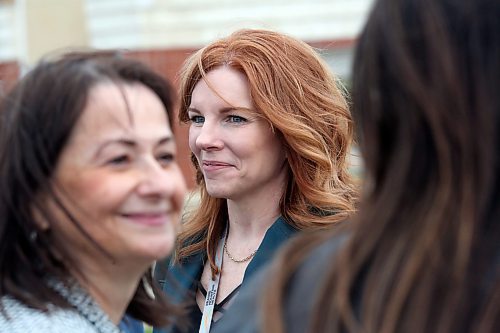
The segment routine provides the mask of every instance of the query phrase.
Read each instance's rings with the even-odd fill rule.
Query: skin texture
[[[285,172],[285,155],[282,143],[272,130],[268,122],[259,117],[258,111],[254,108],[247,80],[245,75],[229,67],[218,67],[207,74],[206,79],[198,82],[193,91],[191,103],[189,107],[189,116],[191,120],[189,135],[189,146],[194,153],[203,172],[207,190],[210,195],[219,198],[237,200],[267,192],[277,184],[281,187]]]
[[[117,304],[116,299],[133,293],[135,286],[130,280],[138,280],[144,271],[153,261],[169,254],[173,248],[186,189],[183,177],[175,159],[176,146],[164,108],[157,96],[148,88],[139,84],[121,84],[101,83],[91,89],[87,104],[58,162],[53,178],[59,196],[64,204],[95,243],[86,238],[56,206],[53,202],[48,202],[59,217],[57,225],[51,227],[55,237],[62,243],[83,274],[83,278],[92,281],[91,286],[100,287],[98,292],[90,286],[91,292],[104,308],[111,312],[111,318],[117,310],[107,304]],[[129,278],[109,280],[109,276],[116,276],[118,271]],[[127,287],[119,291],[120,284]],[[109,257],[114,261],[110,266]],[[104,250],[100,252],[96,244]]]

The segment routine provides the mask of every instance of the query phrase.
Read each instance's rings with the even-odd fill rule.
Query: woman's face
[[[53,179],[57,192],[63,203],[83,228],[117,263],[136,264],[150,263],[169,254],[173,247],[186,189],[184,180],[176,160],[176,146],[164,106],[152,90],[141,84],[121,84],[101,83],[91,89],[86,106],[59,158]],[[71,222],[53,203],[49,201],[59,219],[57,224],[52,226],[53,234],[78,264],[85,260],[93,260],[102,254]]]
[[[283,146],[279,138],[272,130],[268,122],[259,116],[253,105],[248,82],[245,75],[229,67],[219,67],[207,73],[206,80],[200,80],[193,90],[188,112],[191,123],[189,133],[189,146],[196,157],[204,177],[208,193],[213,197],[230,199],[235,200],[256,195],[270,191],[281,193],[286,177],[286,160]]]

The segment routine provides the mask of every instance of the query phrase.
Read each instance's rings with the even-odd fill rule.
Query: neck
[[[229,220],[229,225],[230,233],[227,238],[240,239],[248,239],[246,240],[257,239],[262,240],[267,230],[276,220],[280,215],[279,202],[281,198],[282,186],[275,188],[268,188],[264,191],[250,195],[237,199],[227,199],[227,208]]]
[[[94,257],[93,260],[79,260],[79,272],[74,275],[78,281],[87,291],[101,308],[106,313],[113,323],[118,324],[122,318],[128,305],[134,294],[143,272],[146,271],[144,267],[136,269],[131,269],[130,267],[110,262],[109,258],[101,262],[96,263]]]
[[[280,213],[278,208],[266,210],[258,206],[252,207],[246,206],[242,207],[237,205],[231,205],[228,201],[228,212],[230,233],[234,236],[240,235],[245,238],[249,238],[263,236],[267,230],[276,220],[279,217]]]
[[[248,192],[240,197],[227,199],[227,204],[229,223],[229,233],[227,237],[227,248],[237,257],[244,258],[250,253],[258,248],[264,237],[266,232],[280,215],[280,210],[279,205],[285,186],[287,178],[287,174],[284,168],[281,173],[264,186],[256,186],[253,191]]]

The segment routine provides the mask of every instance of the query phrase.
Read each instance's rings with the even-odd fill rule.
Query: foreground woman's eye
[[[157,158],[157,159],[161,165],[167,165],[175,161],[175,155],[171,153],[163,153],[165,154],[160,154]]]
[[[108,164],[113,165],[123,165],[129,162],[130,160],[130,158],[126,155],[121,155],[114,157],[107,162]]]

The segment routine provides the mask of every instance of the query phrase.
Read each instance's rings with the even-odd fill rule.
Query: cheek
[[[196,146],[196,140],[198,136],[198,130],[192,126],[191,126],[189,130],[188,142],[189,144],[190,149],[193,153],[197,154],[197,151],[199,151]]]
[[[190,150],[194,155],[198,164],[200,163],[201,153],[201,148],[197,147],[196,141],[198,137],[199,131],[197,128],[191,127],[189,131],[188,142]],[[191,159],[193,158],[191,155]]]
[[[63,246],[66,250],[77,251],[87,251],[89,244],[88,240],[69,218],[74,218],[80,226],[88,232],[91,238],[100,243],[102,235],[110,234],[108,231],[103,231],[109,227],[102,222],[115,208],[119,203],[117,196],[109,189],[111,184],[107,182],[105,177],[87,177],[79,173],[75,173],[72,179],[59,184],[60,189],[57,193],[65,209],[70,213],[71,217],[68,217],[56,204],[52,204],[56,219],[53,226],[55,236],[60,244],[68,244]]]
[[[278,140],[274,135],[273,138],[269,140],[271,142],[270,147],[271,154],[284,161],[286,158],[286,151],[284,146],[280,140]]]
[[[180,222],[180,216],[182,213],[184,206],[185,200],[187,193],[187,188],[184,177],[180,169],[181,168],[177,168],[177,174],[172,178],[177,180],[174,193],[172,199],[177,211],[178,211],[179,217],[179,224]]]
[[[285,159],[285,155],[286,155],[284,146],[281,142],[276,136],[271,134],[271,135],[261,135],[258,145],[254,146],[254,151],[258,153],[264,161],[270,162],[277,161],[281,161],[281,164]]]
[[[88,214],[92,215],[102,210],[118,207],[128,192],[129,182],[121,177],[110,177],[104,174],[93,173],[91,174],[75,174],[73,180],[66,182],[64,190],[71,199]]]

